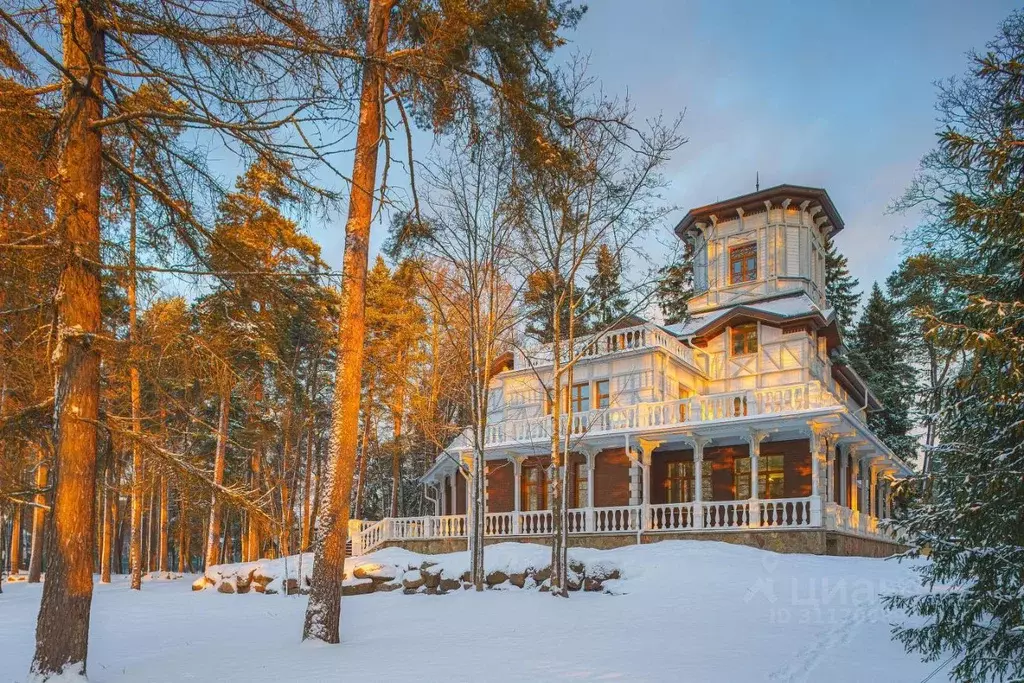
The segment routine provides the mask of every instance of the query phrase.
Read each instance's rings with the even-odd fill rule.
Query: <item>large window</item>
[[[522,503],[525,511],[537,511],[546,509],[546,476],[544,467],[536,465],[532,465],[523,467],[522,476]]]
[[[695,498],[695,469],[693,461],[676,461],[668,463],[668,477],[665,483],[667,490],[667,503],[685,503],[692,502]],[[702,500],[712,500],[711,467],[710,462],[706,462],[702,470]]]
[[[595,407],[598,409],[608,408],[610,404],[610,389],[609,380],[600,380],[595,383]]]
[[[574,473],[575,489],[574,494],[573,507],[578,508],[583,508],[587,507],[588,499],[589,475],[588,467],[586,463],[576,463],[574,467]]]
[[[730,284],[737,284],[757,280],[757,256],[756,243],[750,243],[731,248],[729,252],[730,272]]]
[[[758,487],[760,499],[785,498],[784,470],[784,459],[782,455],[759,456],[758,469]],[[734,460],[734,480],[737,500],[749,499],[751,495],[750,457],[741,457]]]
[[[571,391],[571,408],[574,413],[578,413],[585,412],[590,410],[590,387],[589,383],[573,384]]]
[[[758,348],[758,332],[756,323],[733,327],[730,331],[731,345],[731,351],[733,356],[738,356],[752,354],[756,353]]]

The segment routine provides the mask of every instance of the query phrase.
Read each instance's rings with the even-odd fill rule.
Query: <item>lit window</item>
[[[729,253],[730,269],[730,284],[735,284],[754,281],[757,279],[757,262],[756,243],[750,243],[730,249]]]
[[[757,324],[749,324],[731,328],[731,348],[733,356],[738,356],[752,354],[756,353],[758,348],[757,329]]]
[[[600,409],[609,407],[610,401],[609,380],[600,380],[595,383],[596,399],[596,408]]]
[[[685,503],[692,502],[695,498],[695,470],[693,461],[676,461],[668,463],[668,477],[665,483],[668,503]],[[712,499],[711,471],[711,464],[706,462],[702,470],[702,499],[706,501]]]
[[[758,479],[759,499],[785,498],[784,469],[784,459],[782,455],[771,455],[769,456],[760,456],[758,466]],[[750,461],[750,457],[742,457],[734,459],[734,481],[737,501],[750,498],[751,494]]]
[[[590,410],[590,387],[588,383],[573,385],[571,393],[571,405],[573,413],[582,413]]]
[[[588,468],[586,463],[576,463],[574,472],[575,476],[575,496],[574,507],[579,508],[587,508],[589,479],[588,476]]]
[[[530,511],[536,511],[546,509],[546,501],[545,490],[546,478],[544,468],[537,466],[525,466],[522,473],[523,501],[525,510]]]

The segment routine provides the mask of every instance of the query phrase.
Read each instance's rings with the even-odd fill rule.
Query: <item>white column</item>
[[[597,452],[589,448],[586,452],[588,477],[587,482],[587,510],[584,516],[585,531],[593,531],[596,527],[596,523],[594,519],[595,482],[594,480]]]
[[[702,437],[693,437],[693,444],[694,472],[695,479],[693,509],[693,529],[699,529],[703,528],[703,491],[702,485],[703,477],[703,449],[708,440]]]
[[[835,456],[836,448],[830,443],[826,458],[826,502],[834,503],[836,499],[835,492]]]
[[[445,515],[445,508],[448,494],[449,482],[447,475],[445,475],[440,485],[439,484],[440,515]]]
[[[854,490],[850,506],[852,510],[860,512],[861,504],[861,489],[859,481],[860,463],[860,459],[859,454],[856,449],[851,449],[850,456],[851,454],[851,470],[850,474]]]
[[[872,517],[877,517],[877,467],[874,463],[869,466],[869,472],[868,493],[869,503],[868,508]]]
[[[761,526],[759,479],[759,467],[760,445],[767,435],[765,432],[751,431],[748,436],[750,463],[750,499],[748,506],[749,523],[752,528]]]
[[[514,499],[513,522],[513,534],[518,535],[520,531],[521,495],[522,467],[522,460],[518,457],[509,458],[512,462],[514,473]]]
[[[849,507],[848,492],[848,466],[850,447],[840,449],[840,479],[839,502],[842,507]]]
[[[892,515],[892,487],[889,481],[886,482],[885,493],[884,509],[885,518],[889,519]]]

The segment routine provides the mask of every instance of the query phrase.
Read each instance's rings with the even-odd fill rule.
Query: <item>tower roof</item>
[[[768,201],[774,206],[780,205],[787,200],[792,204],[798,206],[805,203],[812,212],[814,206],[820,207],[816,217],[825,219],[818,225],[826,235],[833,235],[845,228],[842,219],[825,189],[785,184],[774,187],[707,205],[690,210],[676,226],[675,233],[681,238],[696,228],[696,224],[711,220],[727,220],[738,210],[742,210],[744,214],[749,214],[764,211]]]

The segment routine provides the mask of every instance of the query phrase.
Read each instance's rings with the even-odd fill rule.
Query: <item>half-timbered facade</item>
[[[577,342],[574,353],[582,355],[565,390],[566,407],[558,428],[568,443],[568,527],[580,545],[643,542],[669,537],[718,538],[788,550],[851,554],[880,554],[893,548],[882,521],[891,513],[891,480],[910,471],[867,427],[866,413],[881,407],[852,369],[832,361],[843,344],[825,294],[824,241],[844,226],[825,190],[785,185],[691,210],[675,228],[676,235],[693,245],[695,290],[686,323],[667,327],[637,319]],[[493,374],[486,434],[486,535],[491,538],[541,538],[551,533],[549,474],[552,421],[547,400],[551,374],[551,348],[540,345],[509,354]],[[465,539],[470,440],[463,434],[440,456],[423,479],[435,515],[360,523],[352,541],[358,551],[386,543]]]

